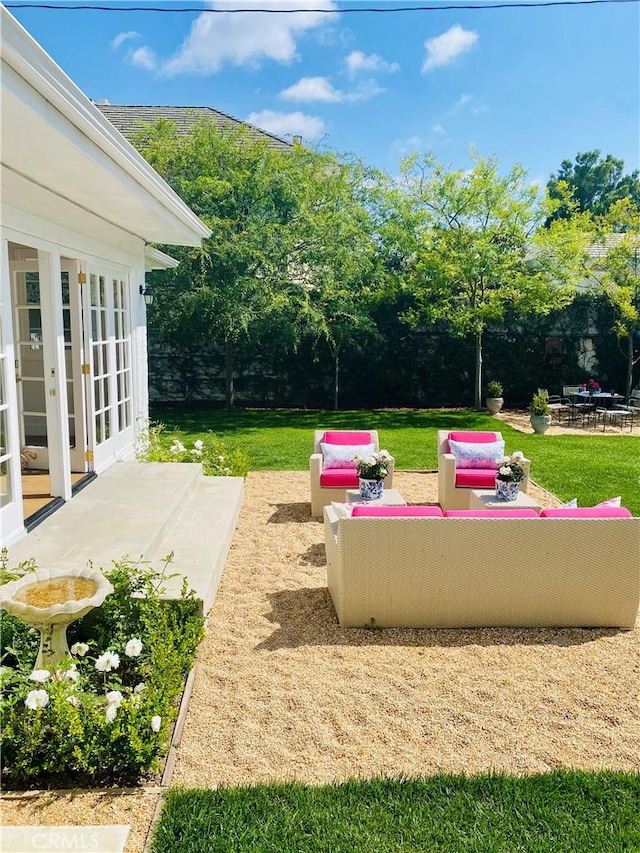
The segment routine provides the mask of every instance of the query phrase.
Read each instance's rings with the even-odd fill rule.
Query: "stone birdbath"
[[[113,592],[113,587],[99,570],[91,568],[42,570],[27,573],[17,580],[0,586],[0,607],[40,631],[40,647],[34,669],[52,669],[70,654],[66,634],[67,625],[82,617],[92,609],[101,605],[109,594]]]

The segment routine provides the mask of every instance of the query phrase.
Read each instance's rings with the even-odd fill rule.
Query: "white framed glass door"
[[[89,445],[93,448],[94,465],[97,471],[108,461],[123,454],[131,446],[133,434],[131,327],[129,297],[129,274],[88,268],[84,292],[85,340],[89,357],[88,368],[90,380],[91,414],[87,424]]]
[[[10,510],[10,504],[18,502],[20,496],[15,494],[15,469],[18,465],[18,454],[19,448],[12,446],[10,423],[10,411],[8,395],[9,385],[9,371],[13,369],[4,346],[5,338],[2,319],[0,317],[0,511]],[[4,311],[4,304],[0,309]]]
[[[9,242],[4,240],[0,243],[1,253],[0,260],[2,273],[0,280],[0,521],[1,545],[7,545],[22,535],[24,531],[22,498],[20,445],[18,425],[16,383],[15,379],[16,365],[16,348],[14,344],[11,275],[9,259]]]
[[[30,467],[48,469],[48,447],[45,387],[45,366],[38,261],[34,259],[11,263],[13,302],[13,321],[18,408],[19,438],[21,450],[27,453]]]

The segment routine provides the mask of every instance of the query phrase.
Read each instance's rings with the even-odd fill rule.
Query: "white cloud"
[[[425,145],[425,141],[419,135],[415,135],[402,139],[395,139],[391,146],[395,156],[404,157],[414,152],[422,150]]]
[[[270,110],[264,110],[260,112],[254,112],[247,116],[246,121],[262,129],[281,137],[299,135],[306,139],[313,140],[319,139],[325,133],[325,124],[320,117],[308,115],[301,112],[281,113]]]
[[[132,50],[128,57],[131,64],[151,70],[155,69],[157,65],[157,60],[155,54],[150,48],[145,46]]]
[[[434,124],[432,128],[432,133],[440,135],[445,134],[445,128],[440,124]]]
[[[120,32],[111,42],[111,47],[114,49],[118,49],[126,40],[136,39],[141,37],[139,33],[135,31]]]
[[[166,62],[163,72],[170,77],[182,73],[208,74],[215,73],[225,64],[257,66],[265,59],[287,64],[296,58],[297,39],[306,32],[330,23],[336,17],[332,14],[311,11],[292,14],[244,13],[236,14],[222,11],[215,14],[203,13],[193,23],[189,34],[176,54]],[[291,8],[289,0],[214,0],[210,0],[209,7],[226,11],[230,8],[257,8],[282,9]],[[336,10],[334,0],[296,0],[296,8]]]
[[[383,91],[375,82],[371,81],[361,85],[351,92],[346,92],[335,88],[327,77],[306,77],[301,79],[296,83],[280,92],[280,97],[286,100],[296,102],[353,103],[370,99]]]
[[[478,34],[474,31],[465,30],[457,23],[444,33],[425,42],[427,53],[422,69],[423,73],[427,72],[435,68],[449,63],[462,53],[470,49],[478,39]]]
[[[443,114],[445,118],[450,118],[455,116],[463,110],[475,116],[487,112],[487,108],[483,105],[479,103],[469,94],[462,94],[448,110]]]
[[[374,73],[396,73],[400,68],[399,63],[392,63],[388,62],[378,55],[374,54],[366,55],[361,51],[357,50],[352,52],[345,58],[348,74],[352,77],[361,72]]]
[[[286,100],[297,102],[311,102],[315,101],[334,102],[339,102],[343,101],[345,97],[343,92],[335,89],[326,77],[305,77],[300,79],[297,83],[280,92],[280,97]]]

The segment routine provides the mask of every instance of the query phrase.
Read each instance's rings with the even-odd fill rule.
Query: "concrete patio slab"
[[[170,553],[175,555],[167,573],[177,575],[166,582],[166,598],[179,597],[182,577],[186,577],[201,603],[203,612],[208,612],[214,600],[242,502],[245,479],[238,477],[203,477],[200,464],[123,462],[116,465],[100,476],[36,528],[8,549],[9,566],[33,558],[40,569],[85,567],[90,561],[97,568],[108,569],[114,561],[128,555],[133,560],[149,561],[157,570],[162,569],[164,557]]]

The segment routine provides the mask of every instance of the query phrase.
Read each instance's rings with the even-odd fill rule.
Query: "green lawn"
[[[631,853],[640,850],[640,776],[631,774],[560,772],[519,778],[494,775],[471,777],[440,775],[425,779],[352,781],[338,785],[317,787],[289,784],[206,790],[169,790],[163,815],[157,827],[151,853],[320,853],[489,853]]]
[[[507,452],[521,449],[532,462],[532,478],[565,501],[577,496],[580,506],[591,506],[605,499],[620,495],[623,503],[635,515],[640,515],[640,438],[623,434],[543,436],[522,433],[482,412],[430,410],[347,412],[283,410],[243,410],[228,412],[218,409],[194,408],[188,410],[156,407],[152,412],[152,418],[165,424],[168,430],[176,429],[186,443],[205,437],[211,430],[228,445],[242,449],[251,457],[251,470],[307,470],[315,428],[375,428],[379,430],[381,446],[393,453],[399,470],[421,469],[432,470],[437,467],[436,448],[436,430],[441,429],[499,429],[505,439]]]

